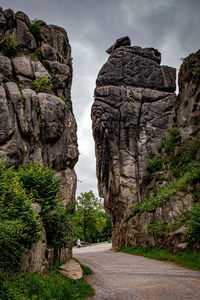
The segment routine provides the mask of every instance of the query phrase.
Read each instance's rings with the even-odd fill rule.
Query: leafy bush
[[[42,27],[39,21],[38,20],[34,20],[33,19],[32,24],[29,25],[29,30],[33,35],[38,42],[42,40]]]
[[[45,74],[41,79],[37,78],[33,81],[32,86],[32,88],[37,92],[35,93],[43,92],[47,92],[51,90],[52,88],[52,84],[49,84],[49,82]]]
[[[15,41],[14,37],[10,35],[10,36],[7,37],[3,45],[3,51],[4,55],[8,56],[9,57],[15,55],[19,49],[21,44],[21,42],[17,41]]]
[[[48,245],[53,247],[57,249],[63,248],[69,246],[70,239],[72,235],[73,213],[73,206],[70,206],[64,207],[64,205],[60,205],[50,214],[45,218],[45,227],[47,235],[47,241]]]
[[[149,173],[154,173],[152,172],[160,171],[162,168],[162,158],[158,155],[154,155],[152,156],[151,156],[149,160],[146,168]]]
[[[6,169],[5,162],[0,162],[0,267],[13,268],[17,267],[19,265],[20,259],[25,249],[30,247],[33,243],[39,240],[40,234],[40,219],[36,214],[31,207],[32,202],[30,197],[27,194],[23,187],[17,172],[12,168]]]
[[[148,232],[152,233],[155,236],[160,237],[164,235],[169,229],[169,224],[168,226],[167,222],[163,222],[159,223],[157,222],[152,223],[148,224],[147,228]]]
[[[32,164],[28,164],[23,167],[19,167],[18,174],[23,186],[27,193],[31,198],[33,202],[37,202],[41,204],[42,210],[41,214],[42,216],[56,208],[59,202],[57,195],[59,191],[60,185],[60,178],[54,178],[55,171],[49,167],[45,167],[38,164],[34,163]]]
[[[188,220],[189,228],[186,233],[185,236],[187,241],[191,244],[199,243],[200,245],[200,206],[197,206],[197,205],[190,211]]]
[[[181,138],[180,133],[175,124],[174,127],[170,128],[167,132],[167,136],[162,139],[161,143],[161,147],[166,153],[166,154],[170,155],[173,151],[175,146],[178,146],[180,144]]]

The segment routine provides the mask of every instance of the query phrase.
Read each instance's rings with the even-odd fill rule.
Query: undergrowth
[[[29,300],[33,299],[44,300],[63,300],[84,299],[90,296],[94,295],[94,290],[87,282],[84,277],[79,280],[73,280],[68,278],[64,276],[58,272],[58,268],[62,263],[58,263],[51,267],[48,273],[44,275],[36,274],[25,274],[15,273],[11,274],[7,273],[0,273],[0,299],[5,300]],[[89,268],[86,267],[86,272],[83,268],[83,274],[87,275]]]

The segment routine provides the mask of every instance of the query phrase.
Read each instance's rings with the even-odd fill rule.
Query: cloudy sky
[[[162,63],[174,67],[179,68],[181,63],[181,59],[196,51],[200,48],[200,23],[199,19],[200,11],[200,0],[79,0],[0,0],[0,5],[4,9],[11,8],[16,12],[19,10],[24,11],[32,20],[36,18],[44,20],[47,24],[55,24],[64,27],[67,31],[72,48],[73,66],[74,71],[73,80],[72,97],[75,116],[78,124],[78,139],[80,155],[79,161],[76,166],[76,171],[78,178],[78,185],[77,194],[91,190],[97,195],[96,168],[95,164],[94,145],[92,135],[90,113],[93,100],[93,93],[98,72],[109,56],[104,52],[114,43],[117,38],[128,35],[132,41],[132,45],[137,45],[143,47],[153,47],[158,49],[162,54]]]

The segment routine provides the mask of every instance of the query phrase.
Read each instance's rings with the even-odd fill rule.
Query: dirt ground
[[[90,298],[96,300],[151,300],[200,300],[200,271],[192,271],[178,266],[173,263],[160,261],[138,256],[117,252],[111,251],[111,244],[102,244],[100,245],[76,249],[78,248],[73,248],[73,255],[83,264],[89,267],[93,270],[94,274],[87,277],[88,282],[93,286],[96,291],[96,295]]]

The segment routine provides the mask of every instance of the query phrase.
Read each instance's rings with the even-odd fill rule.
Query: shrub
[[[199,68],[195,68],[194,73],[195,73],[195,77],[197,84],[200,80],[200,68],[198,67]]]
[[[25,249],[30,247],[33,243],[39,240],[40,234],[40,219],[36,214],[31,207],[32,202],[30,197],[28,196],[21,183],[17,172],[12,168],[6,169],[5,162],[0,162],[0,267],[7,268],[15,268],[19,265],[20,259]]]
[[[38,42],[42,40],[42,27],[39,21],[38,20],[34,20],[33,19],[32,24],[29,25],[29,30],[33,35]]]
[[[57,249],[63,248],[69,246],[69,244],[72,233],[73,214],[74,206],[68,205],[70,206],[64,207],[65,206],[60,204],[55,210],[46,217],[45,222],[45,226],[47,234],[47,241],[48,245],[53,247]]]
[[[9,57],[15,55],[19,49],[21,44],[19,41],[15,41],[14,37],[10,35],[10,36],[7,37],[3,45],[3,51],[4,55],[8,56]]]
[[[189,228],[186,232],[185,235],[187,241],[191,244],[199,243],[200,245],[200,206],[197,205],[190,211],[188,220]]]
[[[167,136],[162,139],[161,144],[162,149],[166,152],[166,154],[170,155],[173,151],[175,146],[178,146],[180,144],[181,138],[180,133],[175,124],[174,127],[170,128],[167,132]]]
[[[163,222],[159,223],[155,221],[156,222],[148,224],[147,228],[148,232],[152,233],[155,236],[160,237],[164,235],[169,229],[169,224],[168,226],[167,222]]]
[[[59,192],[60,184],[60,178],[54,178],[55,171],[49,167],[45,167],[38,164],[34,163],[32,164],[28,164],[23,167],[19,167],[18,175],[26,192],[31,198],[33,202],[39,202],[42,206],[42,210],[41,214],[44,215],[55,208],[59,201],[57,194]]]
[[[32,88],[37,92],[35,93],[43,92],[47,92],[51,90],[52,88],[52,84],[49,84],[49,82],[47,78],[46,79],[46,75],[44,75],[41,79],[37,78],[33,81],[32,86]]]
[[[146,168],[149,173],[154,173],[152,172],[160,171],[162,168],[162,159],[161,157],[157,155],[152,155],[147,164],[147,167]]]

